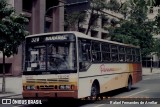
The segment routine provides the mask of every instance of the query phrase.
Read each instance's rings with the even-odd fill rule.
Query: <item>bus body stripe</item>
[[[134,73],[132,72],[123,72],[121,73],[115,73],[109,74],[97,75],[91,76],[79,77],[80,78],[84,78],[95,77],[99,76],[112,75],[119,74],[130,73]],[[140,71],[134,71],[137,72],[142,72]]]

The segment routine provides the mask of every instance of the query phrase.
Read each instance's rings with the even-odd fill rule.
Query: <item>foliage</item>
[[[100,11],[104,9],[105,7],[106,9],[106,5],[105,0],[90,0],[90,4],[91,10]]]
[[[158,38],[156,39],[154,39],[153,51],[155,55],[156,54],[160,59],[160,39]],[[156,35],[160,34],[160,14],[158,14],[155,19],[154,33]]]
[[[27,23],[28,23],[28,19],[22,14],[16,14],[14,9],[10,6],[8,5],[6,0],[0,0],[0,51],[4,52],[3,53],[3,71],[2,88],[2,92],[5,93],[5,56],[10,57],[10,56],[16,54],[18,51],[19,44],[20,46],[24,40],[26,35],[28,35],[28,33],[25,28]]]
[[[158,38],[159,39],[154,39],[153,51],[160,59],[160,39]]]
[[[6,0],[1,0],[0,3],[0,15],[1,13],[0,20],[1,18],[0,23],[0,51],[3,51],[6,56],[8,57],[12,55],[17,53],[18,49],[18,46],[23,42],[25,37],[28,33],[25,28],[27,23],[28,23],[28,19],[22,14],[19,15],[15,13],[15,10],[7,4]]]
[[[160,4],[160,0],[155,0],[155,2],[154,6],[159,6]]]
[[[159,34],[160,32],[160,14],[158,14],[155,19],[156,24],[155,24],[154,28],[155,26],[155,34]]]
[[[121,6],[122,5],[118,2],[116,1],[118,0],[111,0],[107,3],[106,8],[112,11],[114,11],[118,12]]]
[[[138,46],[140,46],[142,55],[143,56],[149,55],[152,50],[153,46],[153,35],[155,23],[154,21],[148,21],[147,18],[147,14],[149,3],[150,3],[149,0],[146,3],[146,0],[130,0],[124,3],[127,3],[123,5],[121,10],[123,13],[129,13],[126,19],[127,20],[122,21],[120,25],[120,27],[117,27],[111,30],[110,31],[111,36],[111,40],[120,42],[124,43],[131,44]],[[126,6],[128,7],[123,7]],[[125,15],[127,14],[123,14]]]
[[[81,25],[87,25],[87,26],[86,34],[88,34],[88,32],[92,29],[96,28],[97,27],[97,23],[95,22],[99,19],[97,18],[103,17],[107,18],[107,16],[104,12],[104,10],[112,10],[116,11],[120,6],[120,4],[115,0],[111,0],[111,1],[107,3],[106,0],[90,0],[90,8],[88,10],[81,12],[76,12],[65,15],[65,26],[67,29],[65,30],[73,29],[71,28],[77,26],[78,30],[80,29]],[[103,21],[107,24],[109,23],[107,21]],[[87,19],[89,15],[89,18],[86,22],[86,17]],[[114,25],[114,20],[113,23]]]
[[[91,7],[90,18],[89,17],[88,27],[86,33],[87,35],[88,33],[90,30],[90,29],[94,29],[95,23],[100,16],[101,16],[101,17],[106,15],[104,12],[104,10],[108,10],[117,11],[120,6],[121,5],[117,2],[115,1],[117,0],[110,0],[107,4],[105,0],[91,0],[91,5],[92,3]]]
[[[75,28],[77,26],[79,32],[80,26],[83,22],[84,24],[86,20],[86,12],[84,11],[81,12],[74,12],[70,14],[66,14],[65,17],[64,21],[65,19],[65,24],[66,30],[70,30]]]

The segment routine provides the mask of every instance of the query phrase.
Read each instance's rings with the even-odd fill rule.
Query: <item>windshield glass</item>
[[[31,44],[26,47],[26,53],[25,66],[25,70],[28,71],[43,71],[48,70],[46,71],[63,70],[75,70],[76,66],[75,51],[75,46],[74,42],[53,42],[55,43],[51,43],[40,45],[31,45]]]
[[[68,69],[70,70],[75,68],[75,62],[74,62],[75,60],[74,47],[73,43],[59,43],[55,44],[49,44],[47,48],[48,52],[48,70],[68,70]]]

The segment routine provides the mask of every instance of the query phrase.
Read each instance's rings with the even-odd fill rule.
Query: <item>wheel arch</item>
[[[99,91],[100,94],[100,84],[98,80],[96,79],[95,79],[92,84],[93,85],[94,83],[97,87]],[[92,86],[91,85],[91,87],[92,87]]]
[[[133,76],[129,75],[127,81],[126,91],[130,91],[132,88],[133,82],[132,77]]]
[[[133,82],[132,75],[130,74],[127,81],[127,83],[130,77],[131,79],[131,83],[133,86]]]

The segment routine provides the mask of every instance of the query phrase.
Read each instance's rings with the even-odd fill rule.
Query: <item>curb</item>
[[[1,98],[5,98],[9,97],[22,95],[23,94],[16,94],[12,95],[8,95],[0,97]]]

